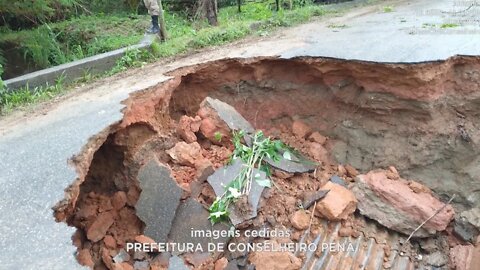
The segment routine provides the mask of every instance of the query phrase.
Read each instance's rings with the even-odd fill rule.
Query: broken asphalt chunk
[[[304,209],[308,209],[311,206],[317,201],[325,197],[330,190],[319,190],[317,191],[305,191],[303,194],[303,200],[302,205]]]
[[[336,175],[333,175],[330,179],[331,182],[337,184],[338,184],[342,186],[347,187],[347,185],[345,181],[340,177]]]
[[[218,231],[219,234],[225,234],[230,229],[227,225],[219,223],[212,226],[208,218],[210,213],[198,202],[191,198],[190,198],[179,205],[169,236],[170,242],[175,243],[181,246],[188,243],[193,243],[195,248],[200,244],[203,251],[208,251],[208,243],[221,243],[225,244],[229,239],[229,237],[219,237],[216,239],[207,232]],[[171,252],[175,255],[180,255],[187,251],[176,250]]]
[[[140,169],[138,177],[142,191],[136,206],[136,212],[138,216],[146,225],[144,234],[158,242],[165,242],[173,222],[177,208],[180,202],[180,198],[182,193],[181,189],[172,178],[169,169],[161,165],[155,160],[150,160],[145,166]]]
[[[318,165],[317,163],[310,160],[298,154],[292,154],[290,160],[286,159],[282,156],[279,161],[275,161],[269,158],[264,159],[267,163],[274,167],[287,172],[292,173],[301,173],[314,171]]]
[[[229,217],[233,225],[237,225],[245,221],[253,218],[257,216],[257,209],[264,187],[260,186],[257,181],[253,180],[251,189],[247,199],[248,204],[240,207],[241,199],[229,209],[230,213]],[[212,187],[215,193],[219,198],[225,191],[225,187],[235,179],[246,165],[239,159],[235,159],[232,164],[220,168],[212,175],[207,180]],[[260,179],[267,179],[265,172],[261,171],[257,169],[253,169],[252,175],[260,174]]]
[[[201,107],[205,107],[213,109],[221,120],[226,123],[230,130],[242,130],[248,133],[253,133],[255,130],[251,124],[239,113],[235,109],[235,108],[228,104],[217,99],[212,98],[208,97],[202,102]]]

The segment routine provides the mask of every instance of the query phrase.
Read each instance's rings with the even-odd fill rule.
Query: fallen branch
[[[450,204],[455,197],[455,193],[449,200],[449,201],[440,208],[432,215],[418,226],[409,236],[403,245],[407,244],[408,242],[419,229],[423,227],[426,223],[434,217],[440,212],[449,204]]]
[[[311,232],[311,228],[314,215],[314,214],[316,207],[317,202],[315,202],[314,205],[311,215],[309,223],[309,226],[307,231],[309,235]]]

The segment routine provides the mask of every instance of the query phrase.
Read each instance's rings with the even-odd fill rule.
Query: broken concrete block
[[[142,191],[136,206],[136,212],[138,216],[146,225],[144,234],[158,242],[165,242],[171,227],[182,194],[182,190],[171,176],[169,169],[161,165],[156,160],[152,160],[139,170],[138,178]]]
[[[231,130],[242,130],[248,133],[253,133],[255,130],[250,123],[231,106],[228,104],[218,100],[208,97],[200,104],[200,108],[198,114],[202,119],[200,127],[200,132],[213,143],[218,144],[223,144],[223,142],[228,141],[231,136]]]
[[[345,219],[356,210],[357,201],[353,193],[349,190],[341,185],[335,184],[331,182],[328,182],[321,188],[324,189],[330,190],[324,198],[318,202],[315,210],[316,214],[317,214],[330,220],[338,220]]]
[[[329,191],[330,190],[319,190],[317,191],[305,191],[303,194],[303,200],[302,205],[304,209],[307,209],[317,201],[325,197]]]
[[[200,203],[190,198],[180,204],[177,210],[177,213],[173,222],[173,225],[169,234],[169,241],[178,244],[193,243],[195,247],[200,244],[204,252],[208,250],[208,243],[221,243],[225,244],[229,239],[228,237],[220,237],[216,239],[210,235],[203,235],[209,232],[218,231],[217,233],[223,231],[227,231],[230,229],[227,225],[220,223],[216,224],[212,227],[210,220],[208,219],[209,213]],[[175,255],[180,255],[182,252],[176,251],[171,252]]]
[[[202,154],[202,150],[200,146],[197,142],[189,143],[182,142],[178,142],[174,147],[165,152],[172,158],[174,162],[181,165],[193,167],[201,160],[205,159]]]
[[[170,256],[168,270],[189,270],[189,269],[185,264],[184,262],[180,257],[176,256],[172,256],[171,258]]]
[[[358,200],[358,206],[360,213],[368,217],[377,221],[386,227],[408,235],[414,231],[421,223],[433,215],[436,211],[445,205],[429,193],[416,193],[408,186],[408,181],[400,178],[396,180],[388,178],[388,171],[384,170],[376,170],[370,172],[365,175],[359,175],[353,190]],[[454,217],[454,211],[452,206],[448,205],[441,211],[428,221],[421,229],[416,232],[414,236],[419,237],[426,237],[433,234],[437,231],[443,231]]]
[[[233,225],[237,225],[245,221],[253,218],[257,216],[257,209],[264,187],[261,186],[254,180],[249,194],[247,200],[249,204],[239,207],[236,204],[230,208],[230,219]],[[237,177],[245,166],[243,162],[239,159],[235,159],[231,165],[225,166],[219,169],[207,179],[208,182],[212,187],[215,192],[216,196],[221,196],[225,191],[225,187]],[[253,175],[260,174],[260,179],[267,179],[265,172],[255,169],[253,171]]]

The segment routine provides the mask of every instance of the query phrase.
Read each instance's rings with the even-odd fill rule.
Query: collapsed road
[[[470,34],[461,33],[465,26],[447,29],[427,29],[435,33],[422,33],[425,23],[440,24],[478,13],[476,6],[462,13],[451,12],[462,8],[450,0],[420,0],[416,1],[383,1],[375,7],[362,8],[338,17],[317,21],[275,33],[257,40],[217,48],[166,64],[162,61],[150,65],[146,68],[135,70],[81,87],[72,95],[54,102],[52,106],[42,106],[33,114],[17,114],[0,118],[0,181],[2,185],[0,209],[0,261],[4,269],[87,269],[78,264],[72,255],[77,249],[71,242],[70,236],[76,228],[55,222],[51,215],[50,207],[63,197],[63,189],[76,177],[76,173],[65,161],[78,152],[89,138],[123,117],[121,101],[127,98],[129,93],[153,86],[166,79],[164,73],[175,68],[227,57],[244,57],[281,55],[284,59],[299,56],[319,56],[382,62],[407,63],[443,60],[455,55],[480,55],[480,40],[474,32],[480,29],[477,25],[469,25]],[[454,210],[462,219],[478,216],[474,211]],[[458,245],[452,250],[458,254],[469,255],[468,245]],[[367,247],[372,251],[377,250],[375,241],[368,237]],[[437,189],[434,194],[441,197],[441,202],[446,202],[452,194],[440,194]],[[421,246],[425,248],[435,247],[438,243],[431,241]],[[393,6],[393,12],[385,13],[382,8],[386,5]],[[345,28],[330,28],[329,25],[345,25]],[[412,174],[411,179],[423,181],[419,176]],[[402,178],[408,178],[403,170],[399,169]],[[459,134],[469,134],[464,132],[459,127]],[[332,177],[332,181],[339,181],[338,177]],[[174,257],[173,262],[183,262]],[[362,174],[369,172],[359,168]],[[437,253],[436,258],[445,258]],[[382,166],[371,166],[377,168],[386,168]],[[382,234],[372,230],[377,236]],[[361,238],[358,243],[364,245]],[[232,104],[228,99],[223,101]]]
[[[478,253],[479,162],[480,65],[477,57],[454,57],[449,60],[416,64],[387,64],[306,57],[287,59],[265,58],[227,59],[181,68],[170,73],[172,79],[135,94],[125,101],[124,117],[93,138],[73,160],[79,176],[66,191],[66,196],[55,208],[55,218],[77,228],[73,239],[79,263],[95,269],[332,269],[472,269],[474,251]],[[208,209],[236,177],[242,165],[227,162],[240,146],[232,143],[234,130],[260,131],[289,145],[300,159],[283,156],[279,162],[266,160],[273,166],[268,176],[273,184],[267,189],[253,181],[251,192],[228,210],[231,214],[227,223],[210,224]],[[242,246],[266,245],[274,250],[254,249],[208,250],[208,244]],[[233,235],[194,237],[192,231],[236,231]],[[279,236],[248,237],[244,232],[263,231],[285,232]],[[132,249],[136,243],[146,245],[154,243],[161,244],[147,250]],[[253,171],[261,180],[268,177],[263,171]],[[452,205],[444,205],[453,195]],[[242,148],[252,143],[245,140]]]

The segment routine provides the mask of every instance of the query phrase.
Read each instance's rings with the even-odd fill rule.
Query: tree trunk
[[[219,15],[218,14],[218,0],[214,0],[214,4],[215,14]]]
[[[162,0],[158,0],[159,8],[160,10],[159,15],[160,33],[160,37],[162,41],[166,41],[168,37],[165,23],[164,12],[162,2]]]
[[[239,14],[241,11],[241,0],[237,0],[238,10]]]
[[[276,11],[279,11],[280,9],[280,5],[279,0],[274,1],[276,2]]]
[[[215,26],[219,25],[218,24],[217,18],[217,14],[215,11],[215,4],[214,0],[204,0],[205,2],[205,13],[208,21],[210,25]]]

